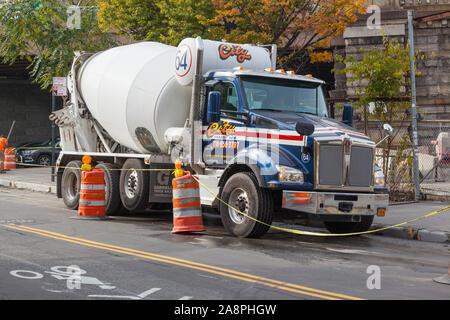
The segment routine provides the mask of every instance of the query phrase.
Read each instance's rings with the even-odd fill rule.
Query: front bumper
[[[389,194],[361,193],[344,193],[322,192],[296,191],[283,191],[282,206],[283,208],[306,213],[322,215],[375,215],[384,216],[387,210],[389,199]]]
[[[35,163],[36,159],[35,157],[27,155],[26,156],[20,155],[16,155],[16,162],[19,163],[24,163],[26,164],[31,163]]]

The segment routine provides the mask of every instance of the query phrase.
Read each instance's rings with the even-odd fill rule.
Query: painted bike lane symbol
[[[50,267],[51,271],[44,271],[48,274],[57,279],[66,281],[66,285],[68,289],[81,289],[81,285],[94,285],[100,287],[98,288],[109,290],[117,288],[115,287],[103,282],[98,279],[94,277],[84,276],[88,272],[82,269],[75,265],[69,266],[58,266]],[[13,276],[24,279],[35,280],[40,279],[45,276],[41,273],[29,270],[14,270],[9,272]]]
[[[111,290],[117,288],[115,287],[103,282],[96,278],[85,276],[87,271],[82,269],[75,265],[69,266],[55,266],[50,268],[51,271],[44,271],[44,274],[30,270],[16,270],[10,271],[11,275],[18,278],[32,280],[43,279],[45,273],[55,278],[56,279],[66,281],[66,285],[68,289],[81,289],[81,284],[86,285],[95,285],[102,289]],[[103,298],[110,299],[114,298],[119,299],[142,300],[155,293],[161,290],[163,288],[153,288],[136,295],[100,295],[96,294],[88,295],[89,298]],[[191,296],[183,296],[177,300],[190,300],[194,298]]]

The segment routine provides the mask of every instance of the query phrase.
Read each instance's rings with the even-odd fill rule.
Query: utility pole
[[[54,182],[55,180],[55,170],[54,166],[55,162],[55,149],[56,145],[55,140],[55,124],[53,120],[51,126],[52,145],[51,164],[51,182]],[[55,93],[52,89],[52,114],[55,110]]]
[[[414,174],[415,196],[416,201],[420,200],[419,168],[418,165],[418,144],[417,121],[416,98],[415,73],[415,61],[414,48],[413,25],[413,10],[409,9],[407,13],[408,17],[408,30],[409,46],[411,77],[411,85],[412,107],[411,106],[412,114],[412,123],[413,145],[413,168]]]

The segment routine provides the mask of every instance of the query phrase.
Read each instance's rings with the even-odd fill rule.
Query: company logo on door
[[[236,126],[231,124],[227,122],[223,122],[222,125],[216,122],[211,124],[208,128],[207,132],[207,136],[210,137],[217,135],[233,135],[235,131],[236,130],[234,130]]]
[[[246,60],[251,60],[252,56],[248,54],[248,50],[241,47],[242,46],[236,45],[222,44],[218,47],[219,53],[219,55],[222,60],[226,60],[227,59],[231,56],[236,56],[236,58],[239,63],[243,63]]]

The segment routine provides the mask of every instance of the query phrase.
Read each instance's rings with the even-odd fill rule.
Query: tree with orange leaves
[[[279,65],[283,67],[296,67],[298,72],[304,64],[305,58],[309,57],[311,62],[332,62],[332,55],[330,51],[322,50],[329,48],[331,39],[343,33],[349,23],[356,21],[357,14],[363,12],[365,0],[212,0],[218,14],[212,19],[201,21],[206,24],[215,25],[214,32],[217,38],[223,38],[231,42],[246,43],[276,43],[279,47]]]
[[[231,42],[242,43],[265,44],[276,43],[278,47],[279,58],[278,63],[281,67],[295,66],[296,72],[300,70],[306,61],[317,62],[315,61],[327,62],[332,61],[332,54],[325,49],[330,48],[330,39],[343,33],[348,24],[356,21],[357,13],[363,13],[365,0],[159,0],[97,0],[100,7],[99,15],[101,26],[118,30],[125,30],[124,34],[130,34],[138,40],[153,40],[175,45],[186,36],[196,36],[216,40],[224,39]],[[148,8],[151,2],[153,11],[149,17],[149,11],[139,10],[143,8]],[[126,17],[120,12],[127,12]],[[133,34],[133,30],[140,31]]]

